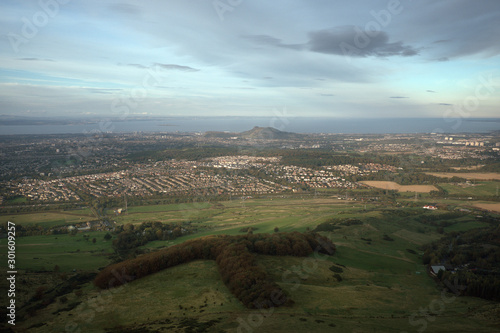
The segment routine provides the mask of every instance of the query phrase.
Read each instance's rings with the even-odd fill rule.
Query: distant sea
[[[453,119],[431,118],[387,118],[365,119],[325,118],[291,117],[286,118],[272,117],[172,117],[152,120],[137,120],[123,121],[103,119],[102,123],[81,123],[58,125],[49,124],[37,125],[7,125],[0,123],[0,135],[29,134],[77,134],[97,132],[110,132],[114,133],[127,132],[195,132],[218,131],[240,132],[252,129],[254,126],[273,127],[286,132],[305,133],[343,133],[347,134],[418,133],[485,133],[493,131],[500,131],[500,118],[486,119]]]

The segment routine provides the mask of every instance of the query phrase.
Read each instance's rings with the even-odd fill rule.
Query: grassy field
[[[70,272],[74,269],[79,270],[91,270],[108,265],[110,261],[108,258],[109,253],[113,252],[111,245],[111,241],[104,241],[105,232],[89,232],[85,233],[80,233],[74,236],[68,234],[58,235],[16,237],[16,268],[23,270],[47,270],[52,271],[57,264],[62,272]],[[0,239],[0,259],[3,263],[7,261],[7,250],[6,239]],[[84,235],[88,235],[89,241],[85,240]],[[91,242],[93,238],[96,238],[96,243]]]
[[[500,180],[500,173],[457,173],[435,172],[429,172],[425,174],[427,174],[432,175],[437,177],[441,177],[450,178],[455,177],[464,178],[470,180]]]
[[[454,298],[447,294],[447,302],[437,315],[411,317],[421,309],[427,308],[441,299],[441,292],[424,273],[416,274],[415,269],[423,268],[411,262],[403,264],[394,259],[382,259],[372,264],[373,256],[365,255],[353,249],[340,249],[337,255],[327,260],[318,260],[289,257],[260,257],[259,262],[296,302],[293,307],[261,310],[247,310],[230,294],[222,283],[214,261],[197,261],[170,269],[128,284],[114,291],[101,293],[88,287],[84,296],[70,295],[70,302],[82,302],[75,309],[54,315],[62,306],[54,303],[42,311],[30,322],[47,324],[31,331],[38,332],[62,332],[68,325],[86,332],[152,331],[175,332],[186,332],[204,325],[209,332],[246,332],[247,324],[254,332],[372,332],[377,331],[388,332],[415,331],[425,326],[429,332],[458,331],[492,332],[495,328],[494,320],[490,321],[474,316],[478,312],[494,308],[495,304],[472,298]],[[334,261],[345,265],[342,282],[338,282],[329,269]]]
[[[210,203],[206,202],[200,202],[198,203],[194,203],[172,204],[161,205],[143,206],[129,207],[128,209],[129,213],[148,212],[153,212],[176,211],[180,211],[198,209],[202,209],[211,207]]]
[[[158,331],[163,332],[238,332],[345,332],[414,332],[425,327],[425,332],[459,331],[491,332],[500,329],[499,304],[475,298],[465,297],[455,298],[450,294],[445,294],[427,274],[422,264],[419,246],[439,238],[436,228],[419,222],[418,215],[425,214],[438,222],[445,211],[424,211],[420,208],[389,208],[372,204],[366,205],[355,202],[335,199],[286,199],[234,201],[210,204],[185,210],[180,205],[150,210],[140,207],[133,213],[118,218],[154,218],[160,220],[197,220],[200,227],[206,228],[200,233],[181,237],[172,242],[156,241],[145,245],[150,248],[165,246],[209,234],[240,234],[240,228],[250,226],[258,228],[255,232],[273,232],[274,227],[287,231],[313,229],[319,224],[333,217],[339,224],[336,230],[324,233],[338,246],[335,256],[313,258],[258,256],[258,262],[295,302],[294,306],[264,310],[248,310],[227,289],[221,280],[215,263],[211,261],[196,261],[168,269],[113,290],[102,292],[89,283],[82,288],[83,294],[68,293],[66,303],[56,302],[37,312],[36,316],[16,326],[20,332],[30,327],[30,332],[63,332],[69,327],[87,332]],[[94,237],[98,240],[95,245],[83,239],[83,234],[24,237],[18,239],[18,265],[51,268],[56,264],[63,270],[82,269],[96,269],[107,264],[107,259],[103,254],[111,251],[111,241],[105,242],[102,233],[89,233],[90,239]],[[445,232],[471,229],[487,225],[475,220],[474,216],[466,215],[457,219],[458,223],[445,228]],[[360,219],[361,224],[347,226],[339,223],[349,218]],[[334,265],[343,270],[340,282],[329,268]],[[68,309],[68,303],[80,305]]]
[[[459,185],[444,183],[439,184],[440,188],[441,187],[449,193],[449,195],[457,196],[472,197],[479,197],[477,196],[485,197],[489,196],[496,197],[497,192],[497,188],[500,184],[492,181],[493,182],[478,182],[466,184],[459,184]]]
[[[396,190],[400,192],[408,192],[427,193],[438,190],[432,185],[399,185],[398,183],[390,181],[360,181],[364,184],[372,187],[379,188],[386,190]]]
[[[20,197],[13,198],[6,201],[6,204],[12,204],[23,203],[27,202],[27,198],[26,197],[18,196]]]
[[[500,203],[474,203],[474,205],[473,206],[490,211],[499,212],[500,212]]]
[[[39,224],[45,227],[51,227],[61,225],[69,224],[73,224],[95,220],[95,217],[84,213],[84,211],[78,210],[74,211],[46,212],[29,213],[5,215],[0,215],[0,223],[5,223],[9,221],[13,222],[19,225]]]

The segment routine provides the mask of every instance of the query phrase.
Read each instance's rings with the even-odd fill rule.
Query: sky
[[[54,0],[27,1],[1,0],[0,8],[0,115],[14,116],[47,117],[214,116],[272,116],[277,108],[297,117],[378,118],[415,118],[422,117],[475,118],[500,116],[500,0],[469,1],[459,0],[351,0],[347,1],[331,0],[148,0],[138,1]]]

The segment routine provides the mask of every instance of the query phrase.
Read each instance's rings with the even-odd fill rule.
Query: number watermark
[[[16,266],[16,236],[15,223],[8,221],[7,229],[8,237],[8,241],[7,268],[8,266],[7,275],[8,286],[7,295],[8,299],[7,314],[7,322],[11,325],[15,325],[16,317],[16,273],[17,275]]]

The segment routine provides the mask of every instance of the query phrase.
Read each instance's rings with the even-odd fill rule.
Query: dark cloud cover
[[[254,44],[261,45],[271,46],[290,49],[295,50],[300,50],[304,48],[304,44],[287,44],[283,43],[280,39],[267,35],[245,35],[241,37],[245,39],[246,39],[254,43]]]
[[[418,54],[419,52],[416,48],[406,45],[401,41],[395,42],[389,42],[389,37],[387,33],[383,31],[370,32],[370,34],[363,31],[362,28],[355,26],[342,26],[334,28],[309,32],[310,39],[308,43],[309,49],[314,52],[339,55],[361,57],[374,56],[379,57],[402,56],[413,56]]]
[[[389,42],[389,37],[387,33],[383,31],[367,32],[356,26],[340,26],[335,28],[313,31],[309,32],[309,41],[302,44],[289,44],[283,43],[281,39],[273,37],[269,35],[247,35],[242,37],[250,41],[254,44],[284,48],[300,51],[301,50],[306,50],[319,53],[348,56],[361,57],[374,56],[379,57],[402,56],[414,56],[418,54],[419,50],[411,46],[406,45],[401,41],[393,42]]]

